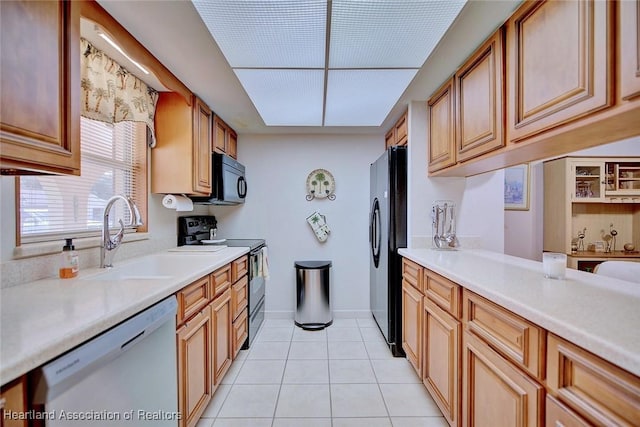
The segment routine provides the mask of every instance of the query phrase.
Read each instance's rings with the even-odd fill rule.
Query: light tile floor
[[[241,351],[215,393],[196,427],[444,427],[448,425],[407,360],[393,357],[373,319],[335,319],[333,325],[323,331],[305,331],[293,325],[293,320],[267,319],[249,351]]]

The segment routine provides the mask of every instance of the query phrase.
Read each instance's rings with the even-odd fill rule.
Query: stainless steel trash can
[[[331,325],[333,319],[330,304],[330,275],[331,261],[295,261],[294,265],[296,269],[296,303],[295,324],[303,329],[312,330],[319,330]]]

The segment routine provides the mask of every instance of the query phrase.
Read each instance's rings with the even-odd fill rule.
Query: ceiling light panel
[[[236,69],[234,71],[267,126],[322,126],[322,121],[324,82],[324,70],[274,70]]]
[[[467,0],[332,0],[329,68],[396,68],[400,67],[417,68],[421,67],[462,8]]]
[[[221,0],[209,1],[195,0],[193,4],[232,68],[244,67],[263,68],[323,68],[325,61],[326,22],[327,6],[326,0]]]
[[[418,71],[417,69],[402,69],[400,70],[330,70],[328,76],[327,94],[325,120],[325,126],[380,126],[401,95]]]

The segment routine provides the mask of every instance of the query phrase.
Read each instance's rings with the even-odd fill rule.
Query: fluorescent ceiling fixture
[[[467,0],[448,0],[444,1],[430,0],[333,0],[332,5],[331,32],[329,68],[420,68],[459,13]]]
[[[192,0],[196,9],[267,126],[380,126],[409,84],[461,10],[467,0]]]
[[[121,47],[117,44],[108,36],[104,33],[98,29],[98,35],[108,43],[121,54],[129,61],[144,73],[149,75],[149,72],[141,65],[126,54]]]
[[[404,69],[400,70],[329,70],[326,106],[325,126],[380,126],[391,109],[418,71],[417,69]]]
[[[267,126],[321,126],[324,85],[324,70],[274,70],[236,69],[235,73]]]
[[[232,68],[256,67],[261,68],[324,68],[325,62],[327,1],[321,0],[218,0],[211,1],[195,0],[193,4],[205,23]]]

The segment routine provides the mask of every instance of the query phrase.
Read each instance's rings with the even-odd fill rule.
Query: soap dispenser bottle
[[[59,272],[59,277],[63,279],[76,277],[78,273],[79,269],[79,262],[77,253],[74,246],[71,238],[66,239],[66,243],[62,250]]]

